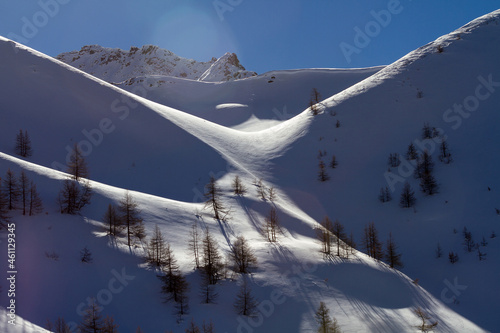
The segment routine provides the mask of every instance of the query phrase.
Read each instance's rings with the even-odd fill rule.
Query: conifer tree
[[[192,226],[190,232],[190,237],[188,243],[188,248],[190,252],[193,256],[193,260],[195,264],[195,268],[198,269],[200,268],[200,239],[201,239],[198,226],[197,227],[197,222],[195,221]]]
[[[129,192],[127,191],[125,194],[124,198],[120,201],[118,210],[121,214],[120,218],[122,222],[126,229],[127,235],[127,243],[129,247],[132,245],[132,239],[135,237],[141,240],[144,236],[144,227],[142,218],[139,217],[140,211],[137,204]]]
[[[41,213],[44,209],[42,201],[37,190],[36,185],[33,181],[30,182],[29,195],[29,216],[30,216]]]
[[[357,245],[354,240],[353,231],[352,233],[351,231],[350,236],[348,240],[348,243],[347,243],[350,248],[351,255],[352,254],[354,254],[354,250],[355,250]]]
[[[80,252],[80,259],[82,263],[91,263],[93,260],[91,252],[86,245]]]
[[[406,155],[406,159],[409,160],[413,160],[417,159],[418,156],[416,148],[414,144],[412,143],[410,143],[407,150]]]
[[[258,196],[259,196],[261,200],[266,201],[267,187],[263,184],[262,179],[259,179],[259,180],[256,186],[257,186],[257,190]]]
[[[329,314],[329,310],[326,306],[324,302],[320,302],[320,306],[316,312],[315,317],[319,327],[317,333],[341,333],[340,328],[335,318],[332,320]]]
[[[54,328],[54,333],[71,333],[71,330],[69,326],[64,319],[65,318],[60,317],[55,321]]]
[[[202,241],[203,251],[203,270],[208,280],[209,284],[216,284],[220,277],[223,266],[222,259],[221,255],[220,255],[217,243],[207,228],[204,236]]]
[[[189,299],[187,293],[189,290],[189,286],[185,278],[182,274],[174,275],[174,300],[176,303],[175,308],[176,306],[177,314],[181,317],[189,312]]]
[[[425,139],[429,139],[433,138],[433,130],[430,126],[428,122],[425,122],[423,127],[422,130],[422,139],[425,140]]]
[[[365,226],[363,240],[363,244],[365,248],[367,253],[369,256],[378,260],[382,260],[383,256],[382,245],[378,237],[378,232],[373,222],[372,222]]]
[[[276,191],[274,187],[275,186],[271,186],[268,190],[268,198],[270,202],[274,202],[276,198]]]
[[[92,196],[92,189],[90,185],[89,181],[82,181],[82,183],[71,179],[67,179],[63,181],[63,185],[59,193],[58,200],[61,209],[61,213],[72,214],[76,214],[84,207],[89,204]]]
[[[166,242],[161,231],[157,225],[155,225],[154,232],[146,249],[147,254],[146,261],[151,265],[155,267],[160,267],[166,264],[168,260],[167,252],[171,251],[169,249],[167,250]]]
[[[427,173],[422,175],[420,183],[420,187],[422,192],[428,195],[432,195],[438,192],[439,187],[436,180],[432,174],[431,173]]]
[[[271,242],[276,242],[277,240],[277,233],[279,229],[279,222],[277,212],[276,210],[273,206],[265,220],[265,229],[267,236],[268,240]]]
[[[313,88],[312,92],[311,90],[311,97],[309,103],[309,107],[313,115],[317,115],[319,114],[319,110],[318,103],[319,103],[321,98],[320,94],[316,88]]]
[[[15,148],[16,154],[26,158],[31,156],[33,152],[31,145],[31,141],[29,137],[28,133],[25,129],[24,133],[21,129],[16,137],[16,144]]]
[[[449,258],[450,263],[454,264],[455,263],[459,260],[458,254],[452,251],[450,251],[449,254],[448,258]]]
[[[336,156],[334,155],[332,155],[332,158],[330,163],[330,167],[334,169],[338,166],[338,161],[337,163]]]
[[[108,227],[108,234],[110,235],[117,236],[123,228],[122,222],[118,213],[115,206],[109,203],[106,211],[103,217],[103,221]]]
[[[225,218],[228,213],[222,202],[221,195],[222,197],[222,190],[218,186],[214,177],[211,175],[210,181],[205,187],[206,191],[204,195],[205,195],[206,200],[205,204],[205,208],[210,207],[213,211],[215,220],[225,220]]]
[[[400,206],[404,208],[409,208],[415,205],[416,200],[414,191],[412,189],[408,182],[405,182],[401,195],[400,200]]]
[[[1,182],[0,183],[0,230],[8,228],[7,227],[7,225],[10,220],[10,217],[8,213],[8,202],[3,190]]]
[[[435,251],[436,258],[438,258],[442,257],[442,249],[440,243],[438,243]]]
[[[337,220],[335,220],[332,231],[334,235],[336,238],[335,243],[336,241],[337,251],[337,256],[341,257],[341,255],[340,251],[342,243],[346,238],[346,236],[344,230],[344,226]]]
[[[325,165],[323,161],[321,159],[318,166],[319,167],[318,176],[318,180],[322,182],[324,182],[330,179],[329,175],[327,174]]]
[[[163,292],[167,294],[167,298],[169,298],[168,294],[175,293],[172,296],[176,302],[177,298],[175,292],[175,284],[179,281],[176,281],[176,276],[181,275],[177,261],[172,251],[169,243],[167,242],[165,245],[164,261],[164,265],[162,266],[162,270],[165,275],[160,278],[163,280],[164,284],[162,288]]]
[[[239,176],[237,174],[233,180],[232,185],[233,191],[235,195],[241,195],[241,196],[245,195],[246,191],[247,191],[245,186],[243,185]]]
[[[434,162],[432,161],[432,157],[426,149],[418,158],[417,165],[414,171],[414,174],[415,178],[421,178],[425,175],[428,175],[432,173],[434,166]]]
[[[236,272],[244,274],[249,273],[249,269],[257,264],[257,259],[254,253],[247,240],[242,236],[238,236],[236,240],[233,244],[232,251],[230,252],[230,256],[233,262],[234,267]]]
[[[102,316],[100,313],[101,309],[94,299],[92,299],[88,307],[85,311],[85,313],[79,326],[80,332],[83,333],[91,333],[102,332],[104,326]]]
[[[24,170],[22,170],[19,179],[18,183],[18,187],[22,212],[23,215],[25,215],[29,205],[29,188],[30,182]]]
[[[447,141],[444,139],[442,139],[440,146],[440,153],[439,157],[440,161],[446,164],[448,164],[452,162],[453,160]]]
[[[204,320],[202,328],[203,329],[203,333],[215,333],[215,329],[212,321],[210,319],[210,321],[207,325]]]
[[[218,295],[215,290],[215,285],[211,284],[207,275],[208,274],[203,274],[200,289],[200,295],[202,299],[203,303],[207,304],[212,303],[214,303],[218,296]]]
[[[391,268],[393,268],[398,269],[403,267],[403,264],[401,260],[401,255],[397,250],[397,246],[393,239],[392,234],[393,233],[389,233],[389,239],[387,240],[385,256],[387,262]]]
[[[332,235],[333,229],[333,225],[331,220],[326,216],[325,217],[320,223],[321,227],[317,229],[317,237],[320,241],[322,245],[322,252],[326,255],[330,255],[331,253]]]
[[[392,200],[392,196],[388,187],[386,186],[385,188],[383,187],[380,189],[379,200],[383,203],[387,202]]]
[[[388,162],[389,167],[398,167],[400,164],[401,163],[399,154],[397,153],[392,153],[389,155]]]
[[[188,327],[185,331],[185,333],[201,333],[200,329],[199,328],[195,323],[193,317],[191,321],[191,322]]]
[[[234,307],[237,313],[237,314],[245,316],[252,317],[255,315],[256,309],[258,303],[257,302],[252,294],[251,290],[247,283],[245,278],[241,287],[234,304]]]
[[[118,333],[118,329],[119,325],[116,324],[113,317],[106,316],[104,319],[102,332],[105,333]]]
[[[8,168],[5,179],[3,180],[4,184],[4,193],[7,199],[7,207],[10,211],[11,210],[15,209],[19,198],[19,189],[17,181],[14,172],[9,169]]]
[[[77,144],[75,143],[71,152],[70,153],[70,159],[68,163],[68,172],[72,177],[73,179],[77,181],[81,178],[87,178],[88,180],[89,174],[87,164],[83,155]]]

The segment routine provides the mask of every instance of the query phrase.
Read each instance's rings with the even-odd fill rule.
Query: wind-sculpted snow
[[[108,83],[19,44],[0,38],[0,94],[2,102],[0,129],[0,177],[9,168],[18,175],[22,169],[38,184],[46,212],[32,218],[13,211],[20,256],[18,290],[19,316],[40,326],[61,316],[74,325],[81,320],[81,310],[88,297],[97,296],[104,305],[103,314],[112,315],[122,331],[133,331],[140,325],[145,332],[184,331],[192,317],[196,323],[212,320],[220,332],[306,332],[318,329],[313,315],[322,300],[345,332],[414,332],[419,322],[412,309],[420,306],[444,332],[483,332],[497,328],[496,304],[498,297],[499,238],[488,238],[498,223],[499,158],[496,153],[500,138],[498,130],[500,97],[499,12],[494,12],[382,69],[276,71],[248,79],[216,84],[175,78],[144,76],[145,81],[129,85],[130,92]],[[137,200],[149,236],[157,224],[169,242],[190,285],[190,314],[178,322],[172,303],[163,304],[159,279],[143,265],[141,244],[128,248],[123,239],[107,237],[101,220],[107,205],[117,204],[127,190]],[[216,285],[219,296],[215,304],[200,304],[199,290],[200,278],[186,249],[192,223],[211,232],[225,255],[238,235],[245,235],[260,262],[247,279],[260,305],[257,318],[237,317],[232,306],[242,279],[237,274]],[[383,242],[391,232],[401,251],[404,267],[399,271],[354,249],[347,258],[322,256],[315,229],[325,216],[343,223],[348,233],[352,232],[360,250],[365,250],[361,238],[365,226],[373,221]],[[92,203],[77,216],[61,215],[56,200],[59,190],[65,171],[68,148],[77,143],[85,153],[95,194]],[[440,192],[429,197],[420,192],[409,163],[390,168],[386,162],[390,152],[404,154],[410,142],[433,155]],[[204,187],[212,176],[216,177],[231,219],[216,222],[204,203]],[[426,121],[446,135],[455,159],[452,165],[438,162],[438,141],[421,140],[421,128]],[[465,225],[479,243],[483,235],[489,242],[480,249],[488,252],[487,259],[480,262],[475,253],[464,253],[462,244]],[[14,156],[14,137],[21,127],[30,133],[34,154],[27,160]],[[276,208],[281,227],[276,244],[266,241],[263,224],[271,208]],[[406,180],[416,189],[417,203],[413,210],[398,207],[400,189]],[[314,81],[323,97],[315,117],[307,107]],[[318,181],[318,160],[328,161],[335,155],[338,166],[328,167],[329,181]],[[233,195],[230,184],[238,174],[248,191],[243,197]],[[393,200],[382,204],[377,198],[380,187],[393,187]],[[273,201],[259,197],[259,180],[277,193]],[[84,245],[91,249],[95,261],[84,265],[77,258]],[[446,259],[449,251],[459,252],[460,261],[452,264]],[[160,96],[167,86],[185,95]],[[435,258],[437,242],[443,248],[444,256]],[[6,251],[1,251],[1,269],[5,271]],[[445,116],[461,116],[460,127],[456,119]]]

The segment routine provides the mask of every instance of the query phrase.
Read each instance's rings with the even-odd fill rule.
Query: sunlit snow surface
[[[500,86],[494,83],[484,87],[484,81],[499,82],[500,12],[491,13],[381,69],[275,71],[243,80],[219,83],[170,78],[158,85],[116,87],[30,49],[0,38],[1,107],[0,136],[0,175],[10,168],[18,175],[22,167],[37,184],[47,213],[25,218],[15,211],[18,271],[16,296],[18,316],[39,326],[63,316],[69,322],[80,322],[79,310],[90,296],[100,296],[104,304],[103,314],[113,316],[123,332],[134,331],[139,325],[145,332],[184,331],[192,317],[198,325],[212,319],[217,332],[311,332],[318,329],[313,316],[321,300],[325,302],[344,332],[414,332],[419,320],[411,310],[418,305],[438,321],[439,332],[473,332],[494,331],[498,326],[499,238],[488,238],[500,221],[495,211],[500,202],[498,164]],[[154,272],[143,267],[141,247],[127,248],[123,239],[108,239],[100,222],[108,204],[118,202],[128,188],[141,210],[149,236],[157,224],[171,245],[182,271],[190,283],[190,313],[178,323],[173,303],[162,303],[161,284]],[[248,278],[255,297],[261,302],[261,316],[252,321],[236,316],[233,305],[242,277],[225,280],[216,287],[219,297],[215,304],[201,304],[199,293],[200,277],[186,248],[190,226],[195,222],[210,229],[224,254],[238,235],[245,235],[255,250],[260,264]],[[396,183],[392,201],[382,205],[377,199],[380,188],[386,186],[387,158],[390,152],[404,154],[409,143],[419,138],[425,121],[446,133],[455,161],[448,166],[439,162],[434,148],[435,175],[440,185],[440,193],[430,197],[423,195],[411,173],[405,177],[417,192],[416,209],[402,209],[397,205],[402,182]],[[373,220],[383,241],[391,231],[400,249],[405,266],[399,273],[357,251],[350,259],[323,260],[313,227],[326,215],[342,222],[361,248],[363,227]],[[92,204],[77,216],[59,215],[56,199],[64,174],[51,168],[65,165],[68,144],[79,143],[86,154],[95,193]],[[212,175],[217,178],[232,217],[226,222],[214,221],[203,203],[204,186]],[[283,232],[276,244],[268,243],[262,233],[265,216],[274,205],[278,210]],[[487,260],[479,262],[475,253],[464,253],[462,227],[467,226],[476,241],[487,238]],[[19,128],[27,129],[35,152],[28,160],[16,158],[12,149]],[[478,107],[460,120],[442,117],[453,105],[470,101],[483,83]],[[317,181],[319,151],[327,162],[334,154],[339,164],[336,169],[327,169],[331,179],[324,183]],[[257,178],[278,193],[274,203],[259,199],[254,182]],[[324,100],[316,117],[307,108],[312,88],[317,88]],[[231,194],[231,180],[238,174],[249,191],[243,198]],[[79,262],[79,253],[86,245],[92,252],[95,262],[86,265]],[[453,265],[446,260],[449,250],[459,253],[460,261]],[[6,282],[2,280],[1,306],[7,306]],[[37,332],[25,324],[9,332]],[[434,252],[439,241],[445,256],[436,260]],[[6,272],[6,251],[1,250],[0,268]],[[48,258],[46,253],[58,253],[59,261]],[[390,171],[401,176],[404,172],[393,167]],[[7,322],[3,315],[0,324],[3,330]],[[0,246],[7,244],[3,235]]]

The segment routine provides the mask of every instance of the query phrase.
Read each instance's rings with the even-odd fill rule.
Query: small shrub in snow
[[[388,165],[391,167],[397,167],[399,166],[401,162],[400,161],[400,157],[398,153],[394,153],[393,155],[392,152],[389,156],[388,161]]]
[[[444,139],[442,139],[440,146],[440,151],[439,160],[444,163],[447,164],[451,163],[453,161],[449,147],[447,141]]]
[[[454,263],[458,262],[459,259],[458,254],[457,254],[452,251],[450,252],[449,253],[449,257],[448,255],[450,263],[454,264]]]
[[[383,203],[388,202],[392,200],[392,196],[388,187],[386,186],[384,189],[383,187],[380,189],[380,193],[378,199]]]
[[[413,160],[417,159],[418,156],[416,148],[414,144],[412,143],[410,143],[407,149],[406,156],[405,156],[407,160]]]
[[[472,238],[472,233],[465,228],[464,229],[464,240],[463,244],[466,251],[468,252],[472,252],[472,251],[475,247],[475,243],[473,239]]]
[[[436,322],[430,323],[427,321],[431,318],[430,317],[424,310],[419,307],[418,307],[413,310],[413,311],[418,318],[422,321],[421,324],[420,324],[416,326],[420,331],[425,332],[433,331],[434,329],[438,324],[437,320]]]
[[[89,249],[85,246],[80,252],[80,259],[82,263],[92,263],[93,260],[92,255]]]
[[[53,251],[51,252],[45,252],[45,256],[50,259],[57,261],[59,260],[59,255]]]
[[[326,169],[325,165],[323,161],[320,161],[318,166],[319,168],[318,175],[318,179],[319,181],[324,182],[330,179],[329,175],[326,173]]]
[[[487,260],[486,259],[486,253],[481,251],[480,247],[477,247],[477,253],[479,261]]]
[[[337,163],[336,157],[337,156],[333,155],[330,163],[330,167],[334,169],[338,166],[338,161]]]
[[[318,115],[320,110],[319,109],[318,105],[320,101],[321,97],[319,93],[316,88],[313,88],[312,92],[311,93],[311,97],[309,103],[309,107],[313,115]]]
[[[439,243],[438,242],[435,253],[436,254],[436,258],[438,258],[442,257],[442,249]]]

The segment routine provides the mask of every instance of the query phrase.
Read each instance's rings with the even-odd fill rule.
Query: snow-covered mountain
[[[192,317],[197,324],[212,320],[217,332],[316,332],[314,313],[323,300],[344,332],[415,332],[419,321],[412,310],[418,306],[438,322],[437,332],[495,332],[500,322],[496,313],[500,291],[497,287],[500,270],[500,237],[491,237],[499,228],[500,188],[498,146],[500,142],[498,106],[500,102],[500,11],[496,11],[424,46],[385,68],[346,70],[313,70],[277,71],[243,80],[219,83],[191,81],[180,78],[141,76],[130,84],[112,85],[22,45],[0,37],[1,108],[0,135],[0,176],[9,168],[18,175],[22,169],[36,182],[45,204],[46,214],[30,217],[12,211],[18,251],[17,314],[39,326],[60,316],[73,323],[81,321],[81,310],[89,296],[99,297],[104,314],[113,316],[123,332],[134,331],[139,324],[145,332],[184,331]],[[191,286],[189,293],[190,313],[178,320],[173,303],[162,303],[161,284],[154,272],[143,267],[141,245],[129,249],[122,240],[105,235],[102,217],[109,203],[118,203],[128,188],[141,209],[149,237],[157,224],[171,245],[181,270]],[[232,307],[243,278],[236,274],[215,286],[219,296],[215,304],[202,304],[199,293],[201,278],[186,247],[193,222],[211,231],[224,255],[229,252],[237,236],[245,235],[260,262],[247,280],[260,305],[257,318],[238,317]],[[56,200],[62,181],[67,175],[54,169],[65,169],[68,148],[76,142],[85,153],[95,194],[92,203],[76,216],[61,215]],[[315,229],[325,216],[339,220],[354,237],[359,249],[348,258],[323,258]],[[387,166],[388,154],[398,153],[403,157],[411,141],[421,151],[427,150],[433,157],[439,193],[425,196],[413,174],[414,165],[403,158],[399,167]],[[361,241],[365,226],[373,221],[385,242],[390,232],[398,245],[405,265],[399,272],[366,255]],[[204,187],[212,175],[217,178],[231,217],[227,222],[214,220],[203,202]],[[13,146],[19,128],[29,131],[35,154],[26,160],[15,156]],[[268,242],[262,232],[267,214],[276,207],[282,230],[276,243]],[[414,188],[417,204],[411,209],[399,208],[399,197],[405,180]],[[487,254],[484,261],[463,249],[463,227],[471,232],[479,250]],[[438,145],[445,136],[455,160],[450,164],[440,163]],[[277,192],[274,202],[260,199],[255,181],[259,179]],[[324,96],[316,116],[307,107],[312,87]],[[234,196],[230,185],[237,174],[248,189],[246,196]],[[423,123],[439,128],[439,138],[422,139]],[[77,258],[85,245],[93,251],[94,263],[82,264]],[[377,198],[381,187],[389,187],[393,200],[382,204]],[[326,162],[329,181],[318,181],[319,160]],[[0,306],[7,307],[6,281],[1,281]],[[6,251],[1,250],[0,269],[6,271]],[[453,264],[447,259],[450,252],[459,253],[459,261]],[[338,164],[334,169],[327,166],[334,155]],[[436,259],[437,243],[444,254]],[[60,255],[56,261],[45,253]]]
[[[60,54],[56,58],[85,72],[111,83],[128,82],[138,77],[161,75],[211,82],[227,81],[241,79],[257,75],[255,72],[246,71],[234,53],[227,53],[218,59],[214,58],[207,62],[201,62],[180,57],[170,51],[162,49],[153,45],[146,45],[141,48],[131,47],[129,51],[113,48],[108,48],[97,45],[83,46],[80,51],[74,51]]]

